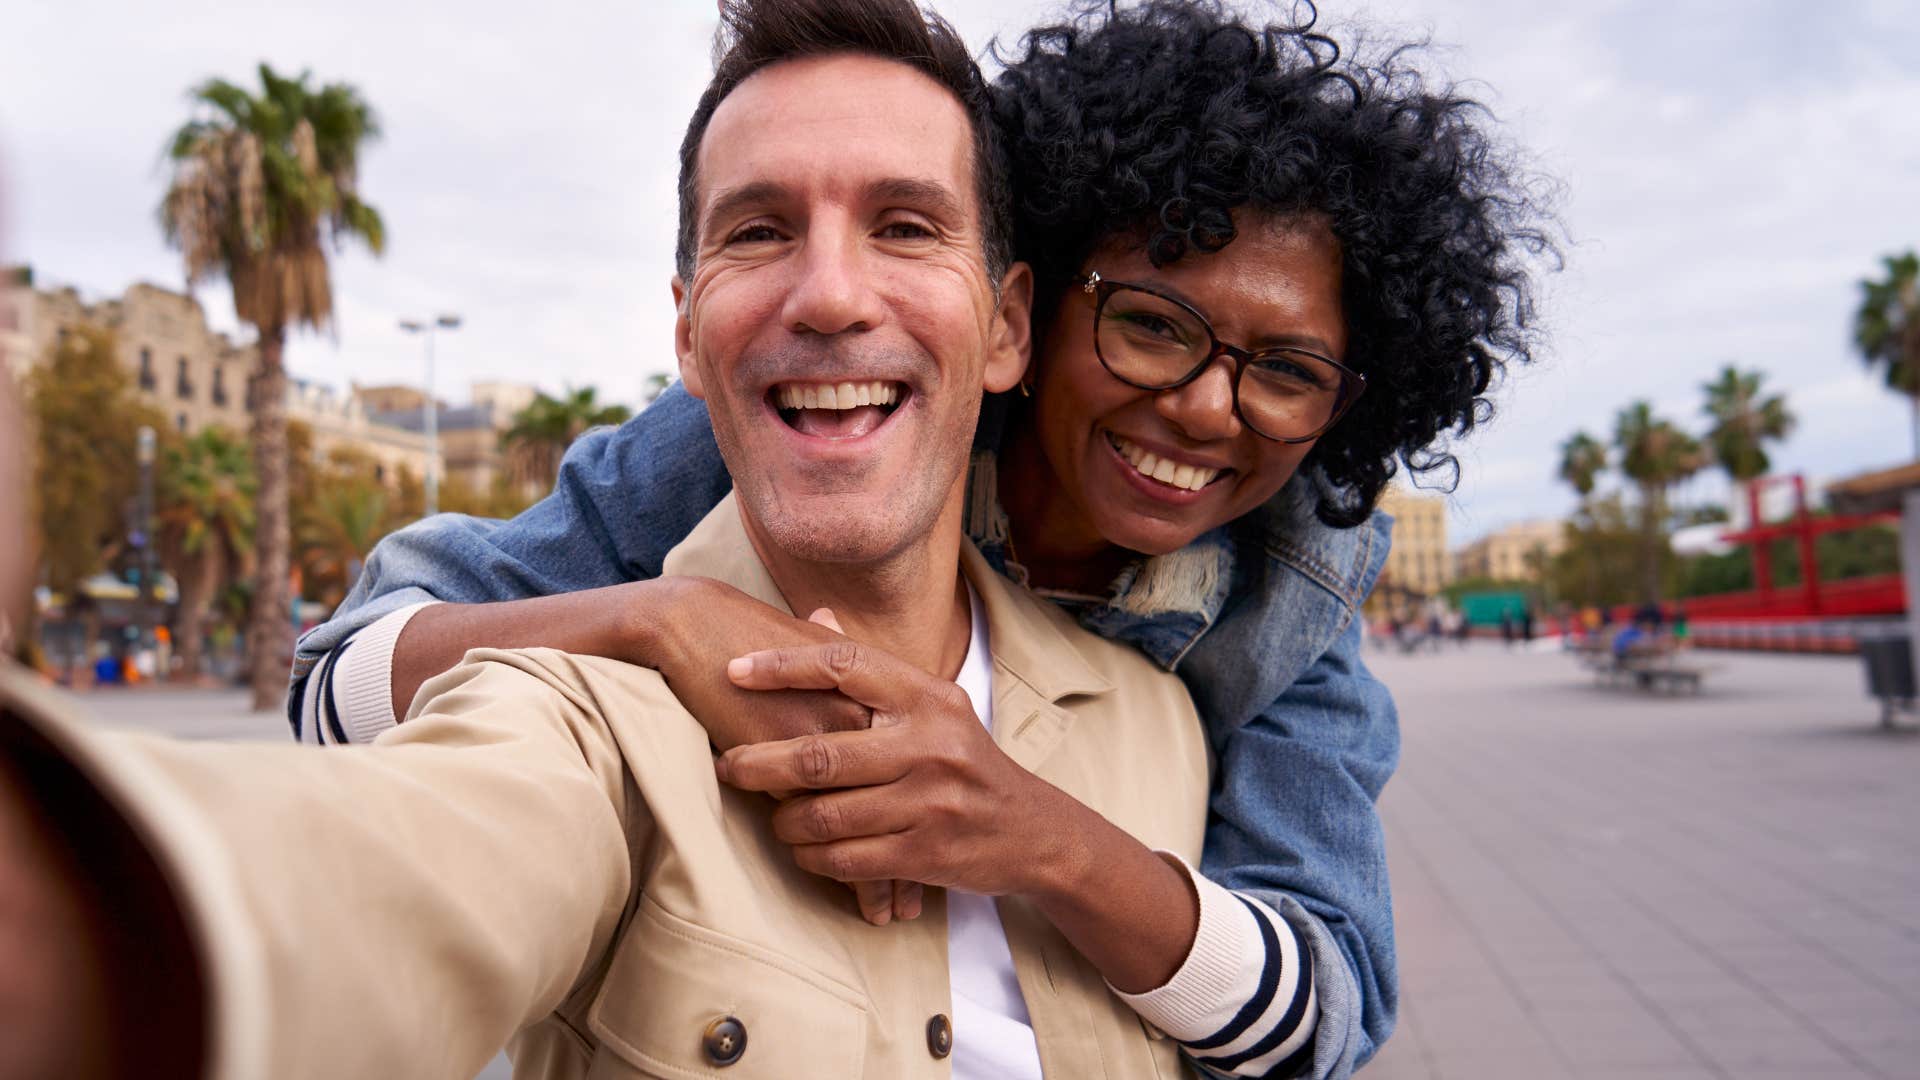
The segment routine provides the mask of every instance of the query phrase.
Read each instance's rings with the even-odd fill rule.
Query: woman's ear
[[[987,391],[1004,393],[1020,382],[1031,361],[1032,339],[1033,274],[1028,264],[1017,262],[1011,265],[1000,283],[999,300],[990,334],[983,384]]]
[[[676,311],[675,328],[675,346],[681,379],[689,393],[696,398],[704,398],[703,388],[694,349],[689,296],[685,284],[677,274],[671,280],[671,290]]]

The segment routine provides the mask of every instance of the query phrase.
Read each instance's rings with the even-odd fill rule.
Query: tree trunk
[[[282,708],[289,684],[293,634],[289,580],[291,543],[286,413],[287,385],[283,361],[284,327],[261,327],[259,367],[250,390],[253,398],[252,449],[257,478],[255,551],[257,567],[247,636],[253,709],[259,711]]]
[[[1664,540],[1664,492],[1661,487],[1653,484],[1647,484],[1642,487],[1644,521],[1645,547],[1643,555],[1647,602],[1658,604],[1662,598],[1661,578],[1662,562],[1660,548]]]
[[[197,681],[203,670],[203,641],[207,616],[216,588],[222,562],[219,544],[209,536],[199,555],[193,556],[193,567],[181,583],[180,615],[175,644],[180,660],[180,677],[187,682]]]

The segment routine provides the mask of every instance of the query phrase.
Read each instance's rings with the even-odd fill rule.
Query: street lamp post
[[[457,330],[461,324],[460,315],[442,314],[430,323],[421,320],[403,319],[399,325],[402,330],[409,333],[421,333],[425,335],[426,355],[426,384],[424,426],[428,444],[428,457],[425,480],[425,516],[432,516],[438,512],[438,470],[439,452],[437,422],[437,405],[434,386],[434,339],[436,330]]]
[[[140,619],[143,624],[143,646],[151,640],[158,621],[154,608],[156,592],[153,581],[156,573],[154,535],[154,468],[156,456],[156,432],[151,426],[143,425],[138,428],[136,446],[139,477]]]

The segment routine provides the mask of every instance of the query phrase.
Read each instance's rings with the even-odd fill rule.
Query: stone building
[[[1391,549],[1375,594],[1383,601],[1392,600],[1392,606],[1417,605],[1420,600],[1437,595],[1451,579],[1447,543],[1447,502],[1444,496],[1422,494],[1395,484],[1382,495],[1379,508],[1394,517]]]
[[[306,424],[312,432],[314,457],[323,461],[339,449],[350,449],[373,460],[375,478],[390,487],[397,485],[404,475],[417,484],[424,478],[431,455],[424,435],[379,422],[355,393],[342,394],[330,386],[298,379],[289,379],[289,419]]]
[[[1565,524],[1552,518],[1513,523],[1462,548],[1455,557],[1455,576],[1460,579],[1481,578],[1504,582],[1539,582],[1546,562],[1566,549]]]
[[[238,344],[209,328],[199,303],[188,296],[144,283],[134,285],[121,297],[88,304],[72,287],[36,289],[22,271],[18,286],[0,292],[0,350],[5,351],[10,374],[19,379],[53,349],[67,332],[82,325],[114,331],[122,364],[129,370],[142,399],[168,417],[178,432],[187,433],[218,425],[243,433],[249,426],[247,385],[257,354],[252,344]]]
[[[552,484],[552,477],[518,477],[501,445],[501,435],[512,425],[514,417],[534,401],[538,390],[530,385],[501,382],[472,383],[470,404],[453,406],[436,401],[436,422],[445,483],[484,493],[502,486],[512,486],[524,498],[537,498]],[[416,433],[424,433],[426,393],[410,386],[355,386],[354,391],[378,423]]]
[[[121,297],[89,303],[72,287],[34,288],[30,271],[21,268],[4,273],[8,287],[0,288],[0,354],[10,375],[17,379],[46,356],[66,332],[83,325],[114,331],[121,357],[142,399],[168,417],[178,433],[191,434],[217,425],[244,437],[250,426],[249,378],[257,362],[257,349],[252,343],[237,343],[208,327],[203,308],[195,298],[145,283],[132,285]],[[425,475],[430,454],[423,434],[380,423],[366,404],[320,385],[289,378],[288,419],[307,424],[313,432],[315,458],[325,460],[336,448],[349,447],[372,456],[385,483],[395,484],[404,470],[417,479]]]

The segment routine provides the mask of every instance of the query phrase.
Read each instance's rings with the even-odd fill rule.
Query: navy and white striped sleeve
[[[294,732],[297,741],[320,745],[369,742],[398,722],[392,707],[392,661],[395,644],[414,613],[436,601],[422,601],[391,612],[347,638],[322,657],[307,680],[301,696]]]
[[[1138,994],[1116,993],[1153,1026],[1182,1045],[1190,1059],[1205,1072],[1216,1077],[1295,1077],[1311,1064],[1318,1012],[1308,948],[1295,929],[1266,903],[1252,896],[1235,893],[1205,878],[1181,861],[1199,898],[1199,927],[1187,958],[1166,985]]]

